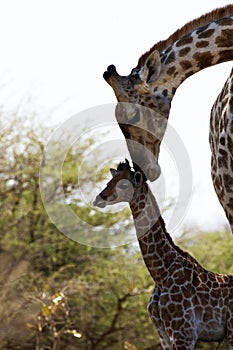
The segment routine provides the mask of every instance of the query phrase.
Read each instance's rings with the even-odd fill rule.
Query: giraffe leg
[[[196,337],[193,332],[194,326],[193,328],[191,324],[190,327],[190,329],[186,328],[186,330],[182,325],[179,330],[178,327],[176,330],[172,332],[172,350],[193,350],[196,343]]]
[[[176,340],[171,343],[173,343],[172,346],[172,350],[192,350],[194,349],[194,345],[196,345],[192,342],[194,341],[190,341],[186,339],[181,339],[181,338],[178,340]]]
[[[159,297],[160,293],[159,289],[156,286],[151,296],[148,306],[148,310],[152,321],[154,323],[159,335],[161,345],[163,350],[172,350],[172,346],[170,340],[170,339],[165,329],[165,327],[163,322],[160,317],[159,309],[158,305],[159,301]]]
[[[233,350],[233,315],[232,311],[230,315],[230,311],[229,313],[229,316],[227,320],[227,337],[226,341],[227,347],[229,350]]]
[[[188,323],[187,314],[185,319],[185,313],[183,319],[179,319],[175,320],[175,314],[170,326],[168,323],[168,330],[171,337],[170,337],[172,345],[172,350],[193,350],[197,340],[197,336],[195,331],[195,327],[191,319]]]

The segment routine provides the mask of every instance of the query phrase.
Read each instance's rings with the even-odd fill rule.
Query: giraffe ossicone
[[[156,201],[146,181],[146,176],[135,163],[133,169],[127,161],[118,165],[117,169],[111,170],[112,178],[108,183],[106,187],[95,199],[94,205],[101,208],[105,206],[124,201],[129,202],[133,217],[137,236],[143,258],[149,272],[155,283],[155,287],[148,306],[150,316],[157,329],[163,350],[192,350],[198,340],[209,341],[225,342],[228,349],[233,350],[233,276],[215,273],[208,271],[197,262],[193,257],[176,246],[166,228]]]
[[[156,135],[156,126],[153,122],[154,114],[159,118],[167,120],[169,116],[172,100],[177,89],[184,80],[203,69],[224,62],[229,61],[233,59],[233,5],[229,5],[225,7],[217,9],[188,23],[171,35],[168,39],[158,42],[147,52],[141,56],[136,67],[132,69],[131,73],[127,76],[120,76],[117,72],[115,66],[111,65],[104,74],[105,79],[113,89],[117,98],[118,102],[127,102],[147,107],[154,112],[152,118],[150,129]],[[161,138],[154,136],[152,140],[147,133],[140,135],[137,131],[138,124],[143,124],[143,114],[141,110],[137,113],[137,117],[132,124],[131,128],[121,122],[121,111],[116,109],[116,118],[125,137],[147,146],[151,153],[158,161],[161,141],[166,129],[166,126]],[[145,170],[149,180],[154,181],[160,174],[156,163],[153,169],[153,163],[147,157],[152,166]],[[136,162],[134,149],[129,148],[129,150],[132,160]],[[128,121],[132,117],[129,112]]]

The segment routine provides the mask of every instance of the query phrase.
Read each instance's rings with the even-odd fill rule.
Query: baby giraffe
[[[148,307],[151,318],[157,329],[163,350],[178,350],[193,349],[198,340],[210,342],[211,341],[226,342],[228,349],[233,349],[233,276],[214,273],[208,271],[199,264],[193,257],[176,246],[167,232],[156,201],[146,181],[145,175],[136,164],[132,170],[127,160],[118,165],[117,169],[110,169],[112,178],[105,189],[95,198],[94,205],[101,208],[119,202],[129,202],[143,259],[155,283],[155,288],[151,296]]]

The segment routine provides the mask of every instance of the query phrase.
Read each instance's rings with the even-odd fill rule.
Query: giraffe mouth
[[[106,206],[106,202],[99,194],[93,202],[93,205],[100,208],[104,208]]]
[[[159,177],[161,173],[161,169],[159,164],[158,163],[158,162],[151,165],[148,165],[145,170],[144,170],[147,177],[151,182],[155,181]]]

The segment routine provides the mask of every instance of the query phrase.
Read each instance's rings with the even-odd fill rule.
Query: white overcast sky
[[[146,51],[156,42],[167,37],[179,27],[191,20],[215,8],[226,5],[230,1],[218,0],[205,1],[201,0],[189,1],[179,0],[157,1],[153,0],[135,1],[124,0],[112,1],[103,0],[95,1],[87,0],[83,1],[73,0],[64,1],[0,0],[0,105],[4,111],[11,111],[21,102],[22,108],[36,109],[41,118],[52,110],[51,121],[61,123],[71,116],[87,108],[116,101],[113,91],[102,78],[102,74],[108,65],[114,63],[121,75],[127,75],[136,64],[140,55]],[[213,189],[210,174],[210,155],[208,141],[209,115],[211,107],[230,71],[232,64],[226,63],[203,71],[190,78],[178,89],[172,105],[170,122],[183,140],[192,163],[194,180],[192,201],[182,225],[187,227],[191,224],[214,230],[227,222]]]

